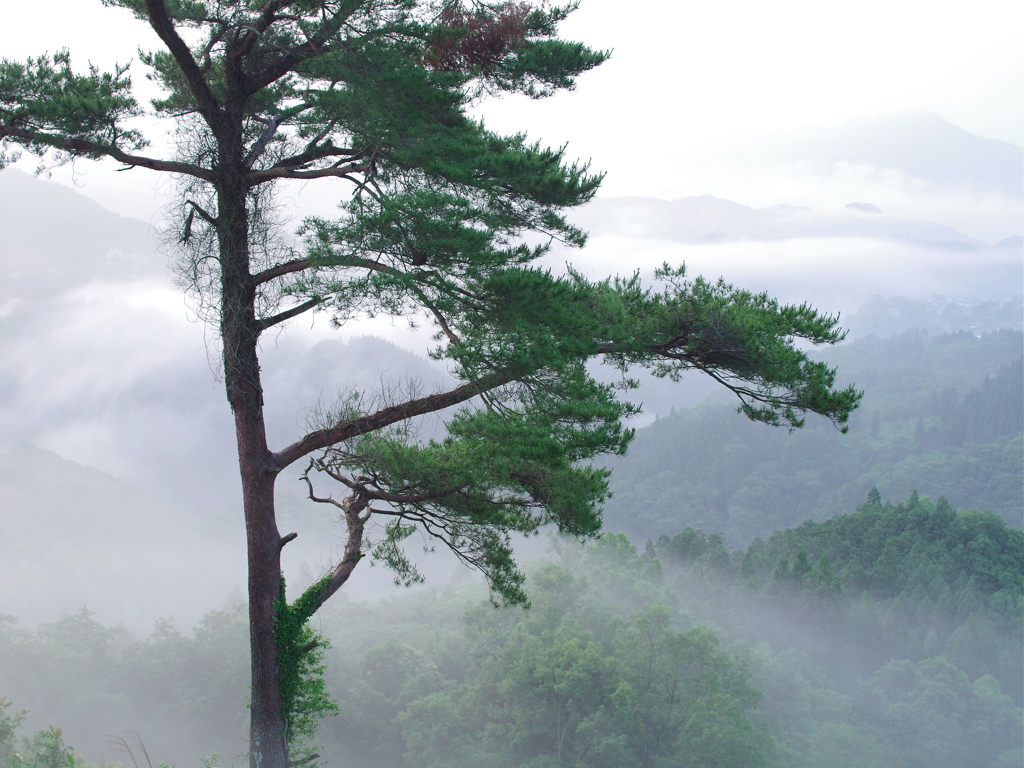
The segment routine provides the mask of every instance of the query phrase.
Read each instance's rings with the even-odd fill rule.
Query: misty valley
[[[903,112],[777,134],[736,150],[728,190],[752,190],[746,203],[717,197],[597,196],[603,174],[524,133],[496,133],[477,110],[485,95],[532,101],[568,89],[611,54],[556,37],[576,3],[348,2],[104,0],[143,21],[167,49],[139,56],[162,96],[145,108],[132,95],[129,69],[72,68],[67,50],[0,67],[0,768],[704,768],[1021,768],[1024,757],[1024,149],[971,133],[930,112]],[[114,214],[74,189],[23,173],[22,150],[78,183],[87,161],[105,157],[134,172],[121,193],[156,191],[170,202],[148,222]],[[147,119],[175,128],[149,144]],[[130,186],[154,170],[165,180],[146,188]],[[155,155],[170,138],[174,160]]]
[[[494,610],[479,582],[460,579],[371,602],[343,602],[320,613],[318,628],[326,636],[324,686],[306,701],[313,713],[326,716],[316,736],[315,753],[335,764],[388,768],[522,765],[915,766],[1017,766],[1021,752],[1021,578],[1024,535],[990,512],[964,512],[915,494],[895,505],[872,490],[857,511],[757,538],[745,549],[731,547],[723,536],[688,528],[637,548],[625,534],[607,534],[586,546],[554,538],[548,555],[529,564],[530,609]],[[106,749],[106,760],[143,761],[145,753],[182,765],[205,753],[217,764],[237,763],[245,749],[247,633],[244,605],[227,603],[188,630],[160,620],[147,636],[103,624],[86,608],[30,630],[7,618],[0,630],[0,659],[4,672],[6,749],[16,749],[43,765],[64,765],[57,743],[78,745],[82,759]],[[12,702],[31,703],[31,723],[60,722],[64,732],[42,731],[16,745],[12,730],[19,716]]]
[[[551,536],[524,541],[530,608],[492,608],[484,586],[464,569],[425,566],[428,582],[410,591],[388,592],[379,573],[376,599],[349,598],[318,613],[323,687],[308,692],[309,716],[324,717],[309,748],[328,764],[371,768],[506,766],[887,766],[1015,768],[1021,757],[1024,534],[1020,529],[1024,427],[1023,336],[1019,330],[900,330],[900,317],[870,303],[850,324],[888,322],[891,333],[865,334],[823,354],[867,390],[847,436],[822,423],[789,433],[740,419],[726,398],[678,408],[651,381],[639,393],[659,417],[640,429],[628,455],[611,461],[613,495],[605,505],[605,535],[587,544]],[[130,582],[116,592],[122,616],[109,604],[96,614],[87,602],[56,617],[45,599],[0,623],[3,749],[34,765],[65,765],[72,746],[78,762],[166,761],[172,764],[238,764],[246,749],[247,622],[242,595],[221,581],[220,605],[187,625],[166,616],[146,626],[130,617],[157,610]],[[11,449],[0,466],[4,500],[33,512],[5,518],[6,560],[39,580],[90,581],[119,559],[146,585],[146,570],[184,589],[189,600],[204,592],[195,580],[221,580],[216,549],[230,552],[230,510],[182,521],[186,495],[144,495],[105,474],[25,445]],[[293,493],[290,522],[318,544],[337,538],[336,525]],[[425,363],[380,339],[345,346],[352,364],[388,357],[411,370]],[[334,358],[337,342],[322,342],[290,367],[297,387]],[[150,542],[137,554],[117,540],[117,529],[143,529]],[[59,556],[43,570],[31,568],[50,547]],[[318,575],[310,564],[289,577],[300,583]]]

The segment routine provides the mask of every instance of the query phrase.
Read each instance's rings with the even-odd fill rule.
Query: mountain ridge
[[[810,238],[861,238],[905,241],[925,247],[961,250],[984,250],[990,246],[952,227],[920,219],[892,217],[883,212],[867,214],[862,209],[850,208],[834,212],[820,212],[807,207],[779,204],[758,208],[711,195],[701,195],[670,200],[634,196],[597,198],[573,214],[573,221],[594,235],[615,234],[646,238],[660,238],[689,244]]]
[[[1024,197],[1024,148],[1004,141],[982,137],[957,126],[936,113],[924,111],[900,111],[873,118],[854,119],[834,128],[813,128],[794,131],[765,142],[764,147],[783,160],[791,162],[804,161],[823,167],[834,166],[839,163],[866,164],[880,169],[891,168],[942,187],[961,186],[983,192],[994,192],[1014,199]]]

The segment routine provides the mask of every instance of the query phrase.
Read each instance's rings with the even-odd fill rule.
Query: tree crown
[[[508,535],[552,522],[577,537],[597,534],[608,474],[587,464],[597,455],[623,453],[632,435],[621,422],[639,409],[620,397],[637,365],[672,380],[693,368],[709,374],[736,394],[748,418],[796,428],[813,411],[843,426],[861,396],[854,388],[835,389],[835,370],[809,359],[796,340],[820,344],[842,340],[837,318],[699,278],[665,265],[649,288],[636,275],[592,282],[572,270],[560,276],[535,264],[554,241],[582,247],[586,236],[563,212],[593,198],[602,176],[523,135],[500,136],[466,113],[473,101],[487,94],[518,93],[537,99],[574,86],[576,77],[602,62],[609,54],[557,39],[557,25],[576,7],[518,2],[418,2],[414,0],[104,0],[127,9],[152,27],[165,47],[140,57],[164,92],[152,105],[153,114],[179,123],[176,157],[143,157],[146,139],[128,123],[144,111],[133,98],[126,68],[75,74],[68,54],[0,64],[0,162],[10,161],[21,147],[60,163],[72,157],[110,157],[121,163],[176,174],[183,182],[173,237],[186,255],[182,272],[195,292],[218,311],[229,391],[257,378],[255,364],[232,358],[243,338],[254,347],[261,332],[307,311],[328,311],[339,324],[363,315],[423,316],[438,331],[431,355],[448,363],[459,384],[453,390],[365,407],[348,402],[294,443],[271,455],[268,472],[307,458],[310,497],[342,507],[350,530],[348,565],[317,587],[320,603],[339,587],[363,553],[363,526],[373,517],[386,521],[370,550],[407,582],[419,578],[398,544],[417,527],[484,572],[501,600],[523,602],[522,578],[511,557]],[[336,220],[309,219],[294,244],[275,231],[273,189],[280,180],[337,179],[350,185]],[[414,416],[448,409],[446,436],[430,442],[413,441],[404,425]],[[595,358],[623,371],[620,389],[595,382],[586,364]],[[317,493],[310,472],[316,470],[345,487],[345,502]],[[233,408],[258,407],[263,393],[232,399]]]

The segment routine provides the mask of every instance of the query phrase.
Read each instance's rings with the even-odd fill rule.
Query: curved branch
[[[316,502],[330,504],[344,511],[349,534],[344,556],[318,594],[317,607],[321,605],[343,585],[363,554],[357,549],[361,544],[363,529],[371,514],[397,518],[417,524],[429,536],[443,543],[463,564],[486,574],[486,568],[480,557],[454,541],[457,522],[447,515],[429,512],[420,508],[417,504],[460,492],[460,488],[453,488],[438,492],[424,495],[421,501],[416,503],[414,512],[406,508],[390,509],[371,508],[368,503],[378,496],[376,492],[333,471],[320,460],[315,460],[301,478],[307,483],[310,499]],[[331,477],[351,489],[352,493],[340,502],[332,497],[318,497],[315,493],[308,473],[311,468],[326,472]],[[356,500],[360,500],[360,505],[353,516],[351,507]],[[412,504],[408,499],[391,503]],[[358,514],[364,507],[366,512]],[[390,499],[378,498],[384,502]]]
[[[337,501],[330,497],[325,498],[316,496],[307,473],[302,476],[307,485],[310,499],[320,503],[329,503],[343,510],[348,530],[348,535],[342,558],[332,571],[327,579],[321,583],[308,610],[310,615],[321,607],[349,578],[354,569],[363,556],[362,549],[363,532],[369,516],[363,514],[368,505],[368,500],[355,491],[341,502]]]
[[[184,174],[212,182],[214,178],[213,171],[190,163],[164,160],[126,153],[118,147],[88,140],[55,136],[42,132],[24,129],[8,125],[0,125],[0,138],[14,138],[46,145],[76,155],[100,155],[109,157],[127,166],[148,168],[157,171]]]
[[[331,166],[326,168],[303,170],[294,170],[289,168],[275,167],[249,172],[249,184],[255,185],[278,179],[312,179],[333,177],[338,178],[347,178],[356,183],[360,183],[348,174],[365,172],[369,169],[367,165],[353,164],[349,165]]]
[[[253,277],[255,285],[260,285],[282,276],[303,270],[309,268],[312,264],[311,260],[307,258],[303,258],[290,261],[267,269],[255,274]]]
[[[184,40],[179,35],[169,14],[164,0],[144,0],[149,18],[150,25],[167,47],[179,67],[192,95],[196,100],[198,110],[211,128],[220,127],[223,120],[223,112],[220,104],[210,89],[201,69]]]
[[[385,427],[413,417],[442,410],[467,401],[478,395],[508,383],[517,377],[514,371],[503,371],[491,374],[446,392],[415,399],[379,410],[375,413],[353,419],[346,419],[328,428],[314,431],[272,456],[271,467],[274,471],[279,471],[312,452]]]

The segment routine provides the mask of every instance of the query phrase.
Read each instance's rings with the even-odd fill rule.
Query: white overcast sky
[[[488,102],[482,110],[490,126],[506,132],[523,130],[551,145],[569,144],[569,156],[592,160],[593,168],[608,172],[602,195],[651,195],[668,199],[695,194],[736,192],[716,186],[716,160],[733,148],[773,133],[802,127],[839,125],[850,119],[872,117],[899,110],[931,110],[973,133],[1022,145],[1024,130],[1024,14],[1017,0],[980,0],[970,3],[941,0],[863,0],[857,4],[806,0],[719,0],[695,4],[661,0],[582,0],[580,9],[563,25],[564,35],[613,52],[612,60],[582,78],[576,91],[535,103],[519,98]],[[122,9],[104,8],[99,0],[40,0],[8,5],[0,35],[0,55],[15,59],[67,47],[81,67],[89,60],[103,67],[135,59],[138,46],[153,46],[154,35]],[[115,211],[150,220],[161,201],[152,191],[157,178],[141,170],[116,174],[88,163],[77,163],[77,182],[82,191]],[[54,180],[69,181],[70,171],[61,171]],[[136,83],[144,82],[136,63]]]

